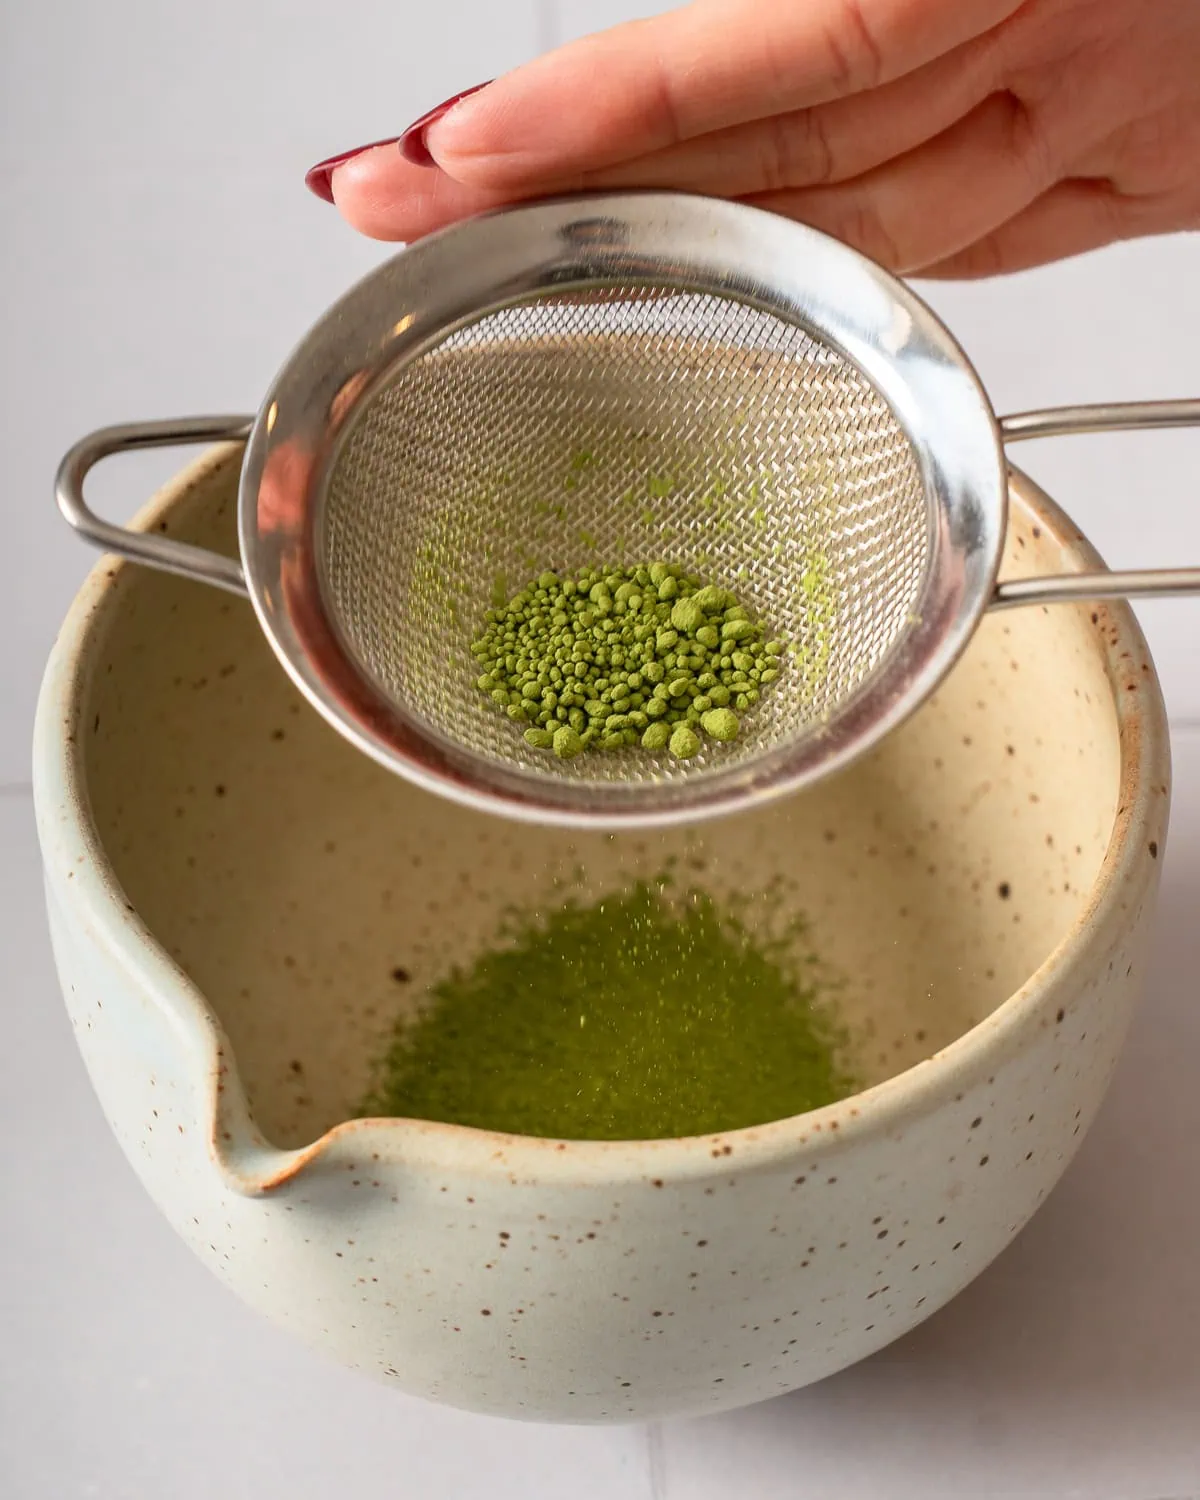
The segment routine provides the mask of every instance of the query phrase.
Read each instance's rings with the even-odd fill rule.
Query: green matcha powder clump
[[[647,566],[584,571],[570,578],[546,571],[505,603],[489,610],[471,650],[481,667],[476,687],[521,727],[529,745],[567,759],[589,750],[610,751],[635,746],[687,760],[698,753],[707,739],[719,743],[737,739],[740,720],[781,671],[785,646],[781,640],[764,640],[765,632],[731,592],[688,575],[677,565],[659,562]]]
[[[542,919],[512,918],[502,935],[502,945],[437,983],[419,1017],[397,1029],[361,1114],[429,1119],[525,1135],[567,1139],[650,1139],[717,1133],[784,1118],[833,1102],[853,1090],[853,1082],[836,1063],[839,1035],[817,981],[815,961],[803,953],[804,924],[794,919],[772,937],[756,934],[704,892],[675,897],[663,880],[588,904],[569,903]]]

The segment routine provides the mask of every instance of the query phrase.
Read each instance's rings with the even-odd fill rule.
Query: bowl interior
[[[865,1084],[880,1081],[952,1041],[1019,987],[1056,947],[1085,906],[1112,832],[1121,770],[1117,718],[1099,635],[1085,608],[1026,609],[988,618],[940,694],[868,759],[826,784],[779,804],[691,829],[621,835],[545,831],[476,814],[414,789],[354,751],[303,703],[270,653],[248,605],[188,583],[127,566],[118,569],[91,632],[80,724],[84,773],[96,828],[121,888],[155,937],[197,984],[225,1026],[259,1127],[277,1146],[302,1146],[354,1112],[370,1081],[372,1063],[397,1017],[417,1006],[430,983],[492,941],[506,908],[544,909],[581,867],[585,888],[598,893],[676,862],[681,875],[716,892],[757,890],[781,876],[788,904],[809,917],[814,951],[843,981],[838,1007],[851,1032],[852,1067]],[[235,552],[236,454],[207,462],[175,498],[159,524],[173,535]],[[1005,574],[1070,567],[1069,541],[1014,495]]]

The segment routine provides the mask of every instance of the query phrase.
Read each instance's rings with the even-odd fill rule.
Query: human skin
[[[900,274],[966,278],[1014,271],[1125,239],[1200,228],[1200,0],[696,0],[680,9],[584,38],[521,67],[424,122],[401,150],[397,140],[346,154],[313,170],[352,227],[376,239],[411,241],[479,210],[556,192],[629,187],[673,188],[748,201],[830,232]]]

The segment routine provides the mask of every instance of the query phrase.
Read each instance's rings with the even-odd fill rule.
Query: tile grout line
[[[645,1428],[647,1472],[650,1488],[650,1500],[667,1500],[668,1485],[667,1480],[665,1435],[662,1423],[658,1420],[648,1424]]]

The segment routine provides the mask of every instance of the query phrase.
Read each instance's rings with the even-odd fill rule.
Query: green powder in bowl
[[[794,918],[770,935],[752,931],[736,912],[703,892],[673,893],[665,878],[592,902],[571,902],[543,917],[513,917],[494,949],[435,985],[420,1016],[399,1026],[379,1067],[376,1086],[360,1111],[367,1115],[421,1118],[533,1136],[567,1139],[653,1139],[717,1133],[788,1117],[844,1098],[855,1086],[838,1061],[840,1037],[815,962],[806,950],[804,922]]]

